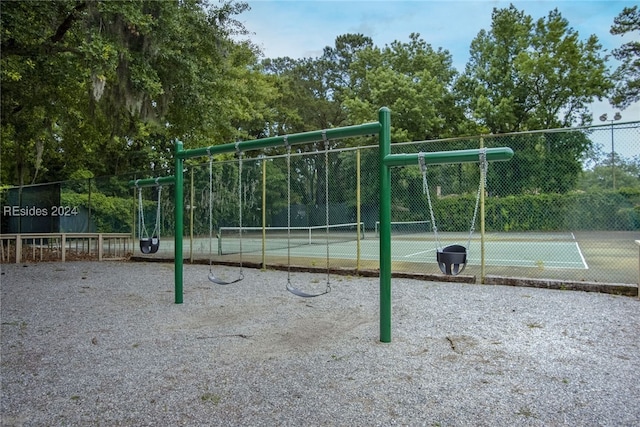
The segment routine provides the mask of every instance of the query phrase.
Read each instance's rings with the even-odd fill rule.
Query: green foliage
[[[89,194],[81,194],[70,192],[61,192],[61,204],[64,206],[83,207],[91,211],[91,221],[95,225],[97,232],[106,233],[124,233],[132,231],[133,211],[135,202],[134,198],[109,197],[99,193],[92,193],[90,203],[89,202]],[[150,205],[156,206],[152,202],[146,209],[153,209]]]
[[[506,232],[600,230],[640,230],[640,205],[631,199],[640,197],[636,189],[631,197],[626,197],[623,192],[607,191],[595,193],[538,194],[513,195],[505,197],[489,197],[485,199],[485,231]],[[434,217],[439,231],[450,232],[464,232],[470,229],[476,197],[470,195],[433,198]],[[424,220],[428,214],[424,209],[415,210],[402,216],[394,212],[394,219],[400,221]],[[421,206],[426,206],[426,195],[424,202]]]
[[[457,89],[469,113],[493,133],[501,133],[540,129],[549,129],[585,123],[590,115],[587,109],[593,98],[606,96],[611,87],[600,45],[596,36],[592,35],[585,40],[581,40],[578,33],[570,27],[568,22],[557,10],[552,10],[547,17],[534,22],[532,17],[512,5],[504,9],[493,9],[491,30],[482,30],[471,44],[471,57],[464,74],[457,82]]]
[[[2,8],[2,56],[1,60],[3,181],[18,184],[63,180],[76,170],[89,170],[97,176],[110,175],[137,170],[157,170],[168,165],[173,138],[181,138],[187,147],[215,140],[225,141],[248,135],[256,128],[262,128],[261,119],[268,101],[275,96],[268,80],[255,67],[257,51],[247,42],[235,42],[232,37],[243,33],[244,29],[233,17],[249,8],[245,2],[223,1],[214,6],[203,0],[164,2],[140,0],[124,2],[101,1],[83,2],[62,1],[40,3],[36,9],[28,2],[5,2]]]
[[[493,194],[502,196],[525,193],[564,193],[575,189],[582,169],[582,154],[591,145],[591,141],[582,132],[566,132],[526,134],[499,136],[489,141],[491,146],[508,146],[514,150],[514,158],[509,162],[493,164],[489,172],[490,187]]]
[[[613,76],[616,83],[612,104],[622,109],[627,107],[634,102],[640,101],[640,41],[638,41],[637,36],[640,32],[640,8],[636,5],[632,7],[625,7],[621,13],[614,20],[614,24],[611,28],[611,34],[618,35],[624,35],[636,33],[636,39],[628,42],[618,48],[613,50],[613,55],[617,60],[621,61],[621,65],[617,68]]]
[[[524,195],[499,198],[488,198],[486,204],[486,230],[491,231],[551,231],[574,230],[637,230],[640,224],[639,212],[628,199],[618,192],[610,191],[595,193],[583,193]]]
[[[589,160],[584,170],[580,173],[577,188],[584,191],[604,190],[617,188],[623,191],[625,188],[632,189],[640,187],[640,155],[633,158],[626,158],[616,153],[604,153],[601,144],[587,151],[587,157]]]
[[[22,184],[70,179],[65,197],[77,197],[68,192],[88,194],[100,206],[93,211],[103,227],[116,230],[131,221],[123,208],[131,193],[121,175],[138,171],[153,176],[171,173],[173,141],[179,137],[187,148],[375,121],[379,106],[391,107],[393,141],[421,140],[491,133],[487,146],[511,146],[515,152],[514,160],[491,166],[488,178],[493,227],[500,230],[557,229],[576,211],[589,215],[587,203],[618,213],[615,226],[594,218],[605,229],[627,226],[637,219],[636,196],[623,194],[623,190],[590,200],[572,193],[575,189],[637,188],[638,166],[615,157],[616,186],[606,159],[583,173],[583,155],[594,148],[586,134],[575,132],[494,136],[501,133],[582,124],[586,105],[612,87],[604,67],[603,51],[594,35],[582,39],[556,9],[537,21],[513,6],[493,11],[491,27],[481,31],[471,44],[471,56],[463,76],[457,75],[449,51],[431,46],[416,33],[380,48],[362,34],[342,34],[316,58],[273,58],[258,62],[260,52],[247,40],[238,40],[247,33],[235,18],[250,7],[245,2],[193,0],[159,2],[142,0],[124,2],[63,0],[42,3],[35,8],[27,2],[2,3],[1,114],[2,183]],[[469,165],[457,165],[428,172],[448,196],[437,200],[443,230],[468,230],[479,170]],[[315,207],[324,204],[325,159],[320,155],[293,159],[291,202]],[[214,215],[219,225],[235,225],[238,214],[237,162],[216,166]],[[420,210],[421,176],[413,167],[393,171],[394,216],[401,220],[414,220]],[[329,157],[328,175],[341,177],[331,190],[332,203],[353,209],[356,201],[349,189],[356,170],[354,157],[346,153]],[[268,161],[267,213],[273,218],[286,207],[286,162]],[[245,223],[259,223],[255,185],[260,182],[261,166],[257,163],[243,170]],[[378,206],[378,168],[362,168],[362,206]],[[430,141],[420,148],[429,151],[478,147],[478,140]],[[637,8],[624,9],[612,31],[622,34],[637,30]],[[207,169],[197,168],[195,204],[202,208],[208,204]],[[624,62],[637,57],[636,43],[613,53]],[[362,153],[362,164],[377,165],[378,157],[374,149]],[[196,214],[196,230],[208,229],[208,216]],[[634,73],[618,73],[633,88],[636,68],[624,68]],[[355,146],[371,142],[365,138],[330,143]],[[164,201],[166,225],[170,229],[171,202]],[[321,144],[296,147],[301,151],[324,150]],[[283,154],[283,148],[273,148],[267,154]],[[519,208],[528,213],[523,218],[515,215]]]
[[[344,101],[344,106],[349,114],[350,121],[354,123],[376,120],[375,114],[380,106],[388,106],[394,113],[392,135],[392,139],[400,141],[419,140],[455,135],[465,130],[467,123],[460,108],[456,104],[452,88],[457,73],[453,67],[450,53],[442,49],[435,49],[424,41],[418,33],[412,33],[406,43],[396,41],[383,48],[369,46],[357,52],[354,60],[350,67],[350,91]]]

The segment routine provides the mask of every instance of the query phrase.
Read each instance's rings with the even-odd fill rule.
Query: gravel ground
[[[230,286],[213,285],[207,280],[208,266],[185,265],[184,304],[173,304],[173,264],[110,262],[72,262],[10,265],[2,265],[1,286],[1,414],[3,426],[176,426],[261,426],[337,425],[341,426],[414,425],[437,426],[640,426],[640,299],[572,291],[428,282],[406,279],[393,279],[393,343],[379,343],[378,278],[332,277],[332,293],[313,299],[301,299],[285,291],[286,272],[245,269],[245,280]],[[304,287],[324,287],[326,276],[292,272],[292,281]],[[220,267],[221,274],[235,274],[233,267]]]

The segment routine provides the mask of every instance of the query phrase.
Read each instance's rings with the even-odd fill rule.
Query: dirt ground
[[[34,425],[62,426],[219,425],[345,425],[508,426],[591,425],[640,426],[640,301],[636,298],[585,292],[393,279],[392,343],[379,342],[379,278],[330,276],[331,292],[319,298],[303,299],[286,292],[287,272],[244,268],[244,280],[228,287],[215,285],[207,280],[208,265],[185,265],[184,303],[174,304],[173,263],[68,262],[1,265],[1,415],[3,426]],[[292,283],[309,291],[325,289],[327,276],[319,274],[291,273]],[[239,270],[233,267],[215,267],[219,277],[235,278]]]

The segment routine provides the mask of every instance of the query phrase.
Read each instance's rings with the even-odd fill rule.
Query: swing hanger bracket
[[[283,138],[283,143],[287,150],[287,154],[289,154],[290,156],[291,150],[291,145],[288,140],[288,136],[286,135],[284,135]]]
[[[424,173],[426,171],[426,167],[425,154],[424,152],[419,152],[418,155],[418,160],[421,170]]]
[[[324,144],[324,147],[325,151],[329,151],[329,140],[327,137],[327,130],[325,129],[323,129],[321,133],[322,135],[322,140]]]

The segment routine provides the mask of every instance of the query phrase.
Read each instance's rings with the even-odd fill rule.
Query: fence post
[[[91,221],[92,213],[92,206],[91,193],[92,195],[91,188],[91,178],[88,178],[88,227],[87,232],[91,232],[92,231],[91,227],[92,219]]]
[[[16,234],[16,264],[20,263],[22,259],[22,238],[20,234]]]

